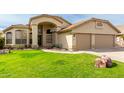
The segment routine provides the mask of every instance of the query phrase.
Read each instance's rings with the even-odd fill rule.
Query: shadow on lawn
[[[108,67],[110,68],[113,68],[117,66],[117,63],[112,63],[112,67]]]
[[[64,65],[65,63],[65,61],[63,60],[59,60],[55,62],[55,64],[60,65]]]
[[[32,58],[40,55],[42,53],[22,53],[24,54],[19,54],[20,57],[25,58]]]

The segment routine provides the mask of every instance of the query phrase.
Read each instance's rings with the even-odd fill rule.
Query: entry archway
[[[44,47],[48,48],[54,45],[55,43],[55,30],[57,27],[54,23],[48,22],[41,22],[43,23],[39,23],[38,26],[38,46],[40,47]]]

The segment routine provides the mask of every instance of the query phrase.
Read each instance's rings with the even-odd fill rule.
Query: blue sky
[[[55,14],[62,17],[72,23],[79,22],[77,21],[88,19],[93,17],[100,18],[108,20],[114,24],[115,25],[119,25],[124,24],[124,14]],[[9,26],[15,24],[28,24],[29,20],[29,18],[35,16],[39,14],[0,14],[0,30],[4,29]]]

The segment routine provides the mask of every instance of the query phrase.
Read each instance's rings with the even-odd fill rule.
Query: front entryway
[[[54,36],[55,32],[52,31],[54,30],[56,26],[52,23],[46,22],[42,22],[44,23],[40,23],[38,26],[38,46],[41,47],[47,48],[52,47],[55,42],[55,36],[54,38],[55,34]]]

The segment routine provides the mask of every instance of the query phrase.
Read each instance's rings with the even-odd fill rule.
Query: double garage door
[[[97,35],[96,33],[95,38],[95,46],[96,50],[98,48],[112,48],[114,45],[114,36],[112,35]],[[92,42],[91,34],[77,34],[76,37],[76,42],[77,40],[76,46],[77,50],[90,49],[92,48],[91,42]]]

